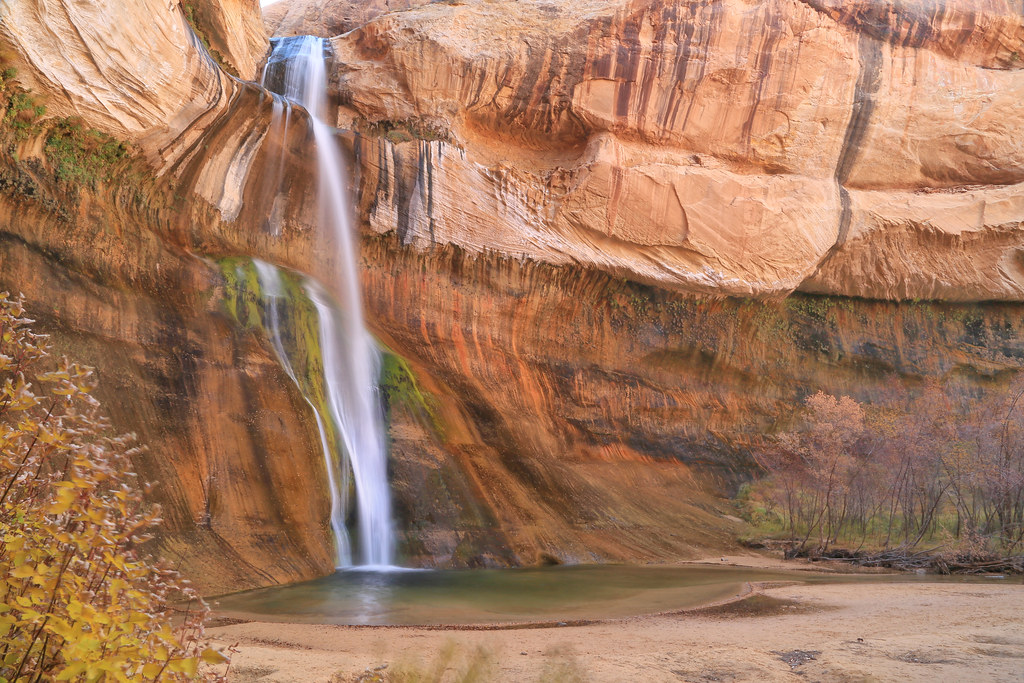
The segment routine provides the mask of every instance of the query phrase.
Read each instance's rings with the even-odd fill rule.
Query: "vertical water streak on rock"
[[[434,188],[433,175],[434,163],[432,151],[433,143],[429,141],[419,141],[419,173],[421,197],[426,216],[431,244],[436,242],[435,235],[434,202]],[[439,147],[441,143],[437,143]]]
[[[276,40],[273,52],[264,71],[264,83],[279,79],[282,96],[305,107],[310,116],[316,146],[321,224],[332,231],[327,240],[336,251],[338,279],[330,290],[337,296],[343,315],[337,315],[326,290],[311,282],[305,291],[317,308],[327,402],[354,476],[359,530],[360,565],[389,566],[393,563],[394,543],[384,430],[378,388],[380,361],[374,340],[365,328],[345,170],[333,129],[323,122],[327,107],[327,86],[324,39],[308,36]]]
[[[279,362],[291,380],[296,384],[313,413],[318,428],[328,481],[330,500],[330,523],[335,542],[335,563],[338,568],[352,565],[351,547],[345,522],[345,511],[347,507],[348,473],[347,468],[337,462],[330,447],[325,422],[320,410],[306,394],[295,372],[283,340],[281,327],[280,300],[286,298],[279,271],[275,266],[253,258],[253,264],[257,272],[266,317],[265,325]]]
[[[287,196],[280,192],[284,182],[285,161],[286,153],[280,146],[287,145],[292,106],[288,100],[274,93],[273,98],[271,120],[266,138],[270,140],[273,145],[277,145],[277,164],[268,169],[263,178],[261,198],[270,198],[269,211],[265,227],[267,231],[275,237],[280,236]]]
[[[835,177],[839,188],[842,210],[836,243],[836,247],[842,246],[845,242],[849,229],[852,215],[849,194],[845,185],[849,179],[867,133],[869,122],[875,108],[875,96],[880,86],[882,53],[881,44],[866,33],[861,33],[858,40],[859,74],[856,85],[852,112],[846,131],[835,173]]]
[[[858,49],[859,71],[852,108],[834,174],[840,201],[840,211],[836,240],[822,258],[806,281],[812,281],[840,248],[844,246],[848,237],[853,215],[851,199],[846,184],[851,175],[868,131],[868,125],[875,108],[875,97],[881,85],[882,44],[867,33],[861,33],[858,38]]]

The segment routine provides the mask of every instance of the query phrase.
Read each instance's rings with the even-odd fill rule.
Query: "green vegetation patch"
[[[425,419],[439,438],[443,441],[445,437],[445,428],[440,415],[439,404],[435,396],[421,389],[408,362],[400,356],[391,351],[385,351],[382,356],[382,365],[380,387],[387,406],[402,405],[408,408],[417,416]]]
[[[4,162],[0,167],[0,189],[8,194],[32,200],[44,210],[56,215],[61,221],[70,221],[81,189],[96,191],[100,185],[110,185],[122,203],[141,204],[144,200],[143,188],[147,176],[131,163],[136,160],[130,144],[87,126],[81,118],[45,118],[46,106],[16,80],[17,69],[0,64],[0,145],[5,151]],[[21,155],[38,148],[37,143],[42,136],[43,156]]]
[[[95,189],[99,182],[109,182],[117,165],[130,156],[129,145],[97,130],[84,127],[82,119],[71,118],[57,121],[50,130],[46,140],[45,151],[47,158],[53,166],[56,178],[61,182],[85,186]]]
[[[225,286],[224,307],[229,316],[244,329],[263,328],[262,294],[256,269],[251,259],[240,257],[228,257],[217,261]]]
[[[45,115],[46,107],[35,100],[31,93],[21,90],[15,90],[8,98],[3,119],[4,126],[10,130],[15,140],[22,141],[42,132],[42,125],[40,119]]]

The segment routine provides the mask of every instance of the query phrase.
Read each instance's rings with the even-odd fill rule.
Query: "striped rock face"
[[[1002,0],[886,3],[821,0],[664,0],[506,1],[427,4],[296,3],[271,6],[277,32],[348,30],[332,40],[337,123],[357,131],[360,215],[376,232],[396,231],[405,244],[448,244],[556,263],[581,263],[636,280],[683,291],[746,296],[780,296],[796,290],[883,299],[1020,300],[1024,293],[1024,271],[1019,254],[1024,216],[1024,123],[1017,107],[1024,90],[1024,27],[1017,3]],[[51,112],[81,116],[91,125],[137,141],[160,172],[189,165],[198,176],[194,188],[232,220],[266,193],[249,180],[265,174],[256,148],[265,138],[272,102],[216,66],[252,79],[267,48],[255,2],[202,0],[183,11],[161,0],[67,3],[20,0],[6,4],[0,29],[31,85],[47,95]],[[124,16],[123,28],[111,29],[104,15]]]
[[[341,124],[393,133],[363,160],[372,173],[390,177],[363,190],[366,218],[380,232],[398,226],[404,240],[416,243],[452,243],[476,251],[495,250],[556,263],[584,262],[624,276],[676,289],[748,296],[782,295],[797,290],[886,299],[1019,300],[1024,292],[1020,259],[1024,138],[1018,104],[1024,88],[1024,26],[1017,2],[840,2],[784,0],[590,1],[580,2],[479,2],[436,4],[386,15],[334,40]]]
[[[726,546],[737,532],[723,496],[750,474],[749,448],[816,388],[869,402],[935,377],[963,397],[1004,390],[1024,354],[1022,228],[1024,217],[1024,31],[1020,3],[981,0],[854,2],[835,0],[467,0],[461,3],[295,1],[267,12],[272,32],[333,34],[330,95],[351,161],[351,189],[363,232],[362,265],[367,322],[393,353],[386,387],[400,556],[415,564],[449,566],[604,560],[669,560]],[[61,352],[100,369],[100,397],[120,431],[136,431],[152,452],[138,463],[167,514],[159,551],[180,561],[209,593],[309,578],[332,570],[326,478],[316,420],[292,378],[280,367],[261,315],[251,257],[330,283],[338,266],[318,230],[317,179],[309,118],[253,83],[268,48],[256,2],[233,0],[8,0],[0,5],[0,58],[55,116],[130,143],[134,159],[102,168],[94,184],[61,181],[43,129],[19,138],[0,126],[0,289],[19,291]],[[306,341],[304,365],[316,368],[314,322],[295,304],[290,342]]]

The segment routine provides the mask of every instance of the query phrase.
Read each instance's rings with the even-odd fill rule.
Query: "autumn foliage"
[[[143,502],[142,489],[132,469],[131,458],[139,453],[131,436],[114,436],[91,393],[96,383],[92,371],[64,359],[52,364],[45,338],[32,332],[20,301],[0,292],[0,537],[0,681],[79,680],[135,681],[217,679],[209,665],[226,661],[222,655],[204,645],[201,626],[208,609],[178,573],[149,560],[138,548],[150,537],[146,534],[160,522],[158,509]]]
[[[791,540],[792,553],[820,553],[838,545],[848,548],[917,548],[923,544],[964,557],[1019,554],[1024,548],[1024,398],[1024,383],[1018,381],[1007,390],[985,399],[958,399],[935,382],[910,395],[899,387],[874,406],[820,392],[808,397],[796,428],[776,436],[755,456],[765,475],[744,491],[740,499],[749,518],[759,527]]]

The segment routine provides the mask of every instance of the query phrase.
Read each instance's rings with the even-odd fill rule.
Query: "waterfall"
[[[359,565],[389,566],[393,563],[394,544],[384,427],[377,384],[380,370],[380,357],[374,341],[364,325],[354,237],[347,192],[345,168],[333,129],[321,119],[327,112],[327,78],[324,40],[312,36],[277,39],[262,78],[266,87],[272,76],[281,83],[281,96],[304,107],[310,115],[317,157],[321,227],[331,231],[329,243],[337,250],[337,279],[330,291],[337,295],[342,315],[338,315],[325,289],[307,280],[305,292],[317,309],[327,406],[341,443],[337,450],[345,460],[335,467],[328,453],[328,474],[331,481],[332,517],[340,566],[347,566],[347,532],[337,516],[343,516],[344,491],[338,487],[338,479],[350,468],[354,479],[358,525]]]
[[[340,466],[333,456],[324,419],[316,405],[304,394],[305,401],[313,411],[318,427],[328,480],[330,503],[330,523],[335,542],[335,567],[346,567],[352,565],[352,558],[349,539],[345,522],[345,514],[348,484],[347,468]],[[279,270],[268,263],[253,258],[253,264],[256,270],[266,311],[265,325],[280,363],[286,373],[301,391],[302,386],[294,370],[284,343],[280,309],[281,301],[286,298]]]

